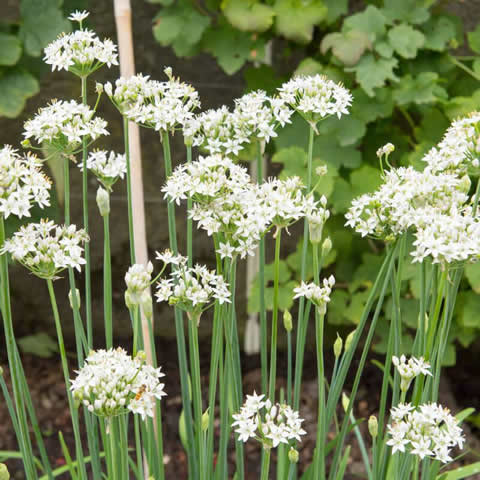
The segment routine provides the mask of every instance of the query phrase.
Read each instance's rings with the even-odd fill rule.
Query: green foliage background
[[[441,137],[452,120],[477,109],[480,98],[480,26],[465,34],[461,20],[444,9],[441,2],[430,0],[381,0],[350,3],[346,0],[147,0],[160,6],[152,32],[160,45],[172,47],[177,56],[189,58],[201,52],[209,52],[228,75],[242,70],[248,90],[263,89],[270,93],[292,74],[324,74],[336,81],[341,81],[353,92],[354,100],[351,114],[339,120],[331,117],[320,124],[320,134],[314,142],[314,165],[328,165],[328,173],[317,186],[317,193],[327,195],[333,215],[325,227],[334,247],[326,267],[336,275],[337,283],[329,310],[328,321],[337,328],[356,325],[381,261],[382,245],[359,237],[344,227],[344,215],[353,197],[376,189],[381,181],[375,150],[389,141],[397,147],[391,158],[395,166],[410,165],[423,169],[421,158]],[[468,266],[456,309],[455,322],[445,364],[455,363],[455,342],[467,348],[480,334],[480,264]],[[296,119],[282,131],[269,148],[272,163],[282,167],[280,175],[306,176],[306,159],[307,129],[303,121]],[[412,343],[408,330],[417,328],[418,268],[412,264],[405,272],[403,305],[404,347]],[[291,292],[299,277],[298,249],[281,262],[281,296],[283,309],[292,307]],[[248,303],[250,312],[258,309],[258,288],[253,288]],[[266,268],[267,305],[271,305],[270,271]],[[375,348],[380,352],[386,349],[381,327]],[[390,320],[391,300],[385,305],[383,323]],[[461,57],[455,54],[463,44],[470,55]]]

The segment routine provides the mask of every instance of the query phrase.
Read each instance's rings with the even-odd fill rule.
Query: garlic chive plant
[[[443,469],[466,444],[461,424],[467,413],[452,414],[438,403],[441,371],[464,265],[480,258],[479,163],[480,113],[454,121],[439,144],[425,155],[423,172],[409,166],[393,167],[391,142],[378,149],[383,184],[375,191],[354,199],[346,217],[346,226],[385,245],[384,258],[355,331],[329,345],[324,330],[336,277],[321,272],[333,243],[323,230],[330,217],[327,199],[317,192],[317,179],[326,174],[326,165],[313,170],[314,141],[323,118],[348,116],[353,99],[347,88],[319,75],[290,79],[272,96],[258,90],[235,100],[233,106],[201,112],[198,92],[165,69],[166,79],[158,81],[142,74],[96,85],[97,97],[93,105],[88,104],[87,81],[97,69],[118,64],[115,44],[84,28],[88,12],[77,11],[69,17],[80,28],[60,37],[46,48],[44,60],[55,70],[65,70],[80,78],[82,102],[54,99],[25,124],[24,149],[47,148],[64,157],[65,207],[61,226],[46,219],[28,223],[32,208],[50,205],[50,180],[42,173],[43,161],[28,151],[24,156],[8,145],[0,149],[0,299],[11,381],[11,392],[0,368],[0,387],[12,420],[27,480],[52,479],[60,473],[51,467],[15,340],[8,276],[9,257],[46,282],[51,302],[75,441],[75,459],[66,463],[71,479],[165,479],[161,400],[166,394],[156,356],[152,320],[154,300],[171,306],[175,320],[182,405],[181,424],[190,480],[247,479],[244,443],[256,439],[262,452],[259,480],[268,480],[274,458],[278,480],[313,479],[342,480],[350,460],[349,431],[353,431],[360,448],[366,479],[444,480]],[[136,264],[134,253],[128,129],[129,120],[158,132],[164,155],[165,178],[157,193],[167,203],[169,247],[146,265]],[[237,266],[259,248],[261,393],[244,397],[236,296]],[[309,126],[306,185],[297,177],[265,178],[261,161],[267,144],[295,115],[299,115]],[[392,296],[392,310],[378,407],[368,421],[368,438],[363,436],[355,416],[358,389],[388,291]],[[303,222],[300,280],[291,293],[297,316],[282,312],[288,347],[287,389],[278,388],[277,353],[280,305],[281,235],[292,234],[298,221]],[[88,204],[88,174],[98,179],[96,201],[104,228],[104,331],[105,345],[93,351]],[[131,265],[127,272],[112,272],[110,245],[110,196],[116,184],[126,178]],[[419,308],[415,315],[417,327],[411,352],[402,342],[402,304],[403,271],[411,264],[419,264]],[[304,422],[300,399],[307,336],[314,337],[317,373],[317,422]],[[132,321],[131,349],[115,348],[112,277],[125,274],[125,303]],[[104,91],[122,117],[124,126],[124,153],[102,150],[102,137],[108,134],[106,122],[95,114]],[[60,316],[53,282],[68,273],[77,362],[71,370],[63,338],[63,326],[71,320]],[[70,162],[77,163],[82,172],[83,225],[70,224]],[[200,365],[199,325],[210,318],[212,327],[207,382],[202,376]],[[214,270],[196,262],[194,226],[210,236]],[[265,243],[274,243],[272,309],[268,313],[265,290]],[[184,138],[186,161],[172,170],[170,136],[176,132]],[[300,441],[308,433],[316,438],[312,463],[307,467]],[[238,156],[252,151],[257,160],[257,177],[253,180]],[[5,220],[13,215],[26,222],[7,240]],[[454,479],[479,470],[477,463],[452,473]],[[186,221],[187,238],[177,238],[176,224]],[[175,207],[186,202],[187,218],[178,218]],[[77,273],[85,272],[85,287],[77,288]],[[325,356],[333,354],[333,371],[325,369]],[[307,254],[310,249],[313,275],[307,278]],[[154,353],[150,363],[144,352],[146,346]],[[338,405],[343,404],[345,415],[338,415]]]

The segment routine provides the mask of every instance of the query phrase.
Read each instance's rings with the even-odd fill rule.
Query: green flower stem
[[[281,228],[277,228],[275,235],[275,249],[274,272],[274,287],[272,316],[271,339],[271,351],[269,379],[269,397],[273,404],[275,400],[276,370],[277,356],[278,317],[278,304],[279,286],[280,258],[281,236],[282,231]]]
[[[134,415],[134,421],[135,443],[136,464],[139,474],[139,479],[144,479],[143,458],[141,443],[140,428],[140,421],[138,415]]]
[[[203,439],[202,422],[203,409],[202,400],[200,361],[198,335],[198,323],[200,320],[200,315],[189,315],[188,325],[189,333],[189,347],[191,370],[193,407],[194,413],[195,433],[196,447],[199,460],[199,479],[202,480],[206,479],[206,471],[204,445]]]
[[[14,397],[17,413],[19,435],[18,440],[25,469],[26,477],[28,480],[37,478],[37,474],[35,468],[33,460],[33,453],[30,439],[24,400],[24,393],[22,388],[21,371],[16,356],[16,345],[14,333],[10,299],[9,279],[8,270],[8,260],[6,254],[2,254],[0,258],[1,299],[2,303],[1,307],[9,365]],[[0,216],[0,246],[3,247],[5,240],[5,229],[3,216]]]
[[[228,381],[227,366],[225,361],[223,349],[220,350],[219,373],[219,400],[220,406],[220,434],[217,466],[215,470],[215,478],[220,480],[228,477],[227,460],[227,452],[231,426],[229,422],[228,411]]]
[[[259,283],[259,309],[260,333],[261,372],[262,392],[266,392],[268,383],[268,338],[267,320],[265,302],[265,238],[261,237],[259,244],[259,269],[258,273]],[[262,184],[264,179],[262,146],[261,142],[257,141],[257,156],[256,160],[257,168],[257,183]]]
[[[110,235],[109,228],[109,214],[107,214],[103,217],[104,235],[104,276],[103,280],[104,294],[104,316],[105,328],[106,348],[109,349],[113,347],[113,336],[112,313],[112,283],[111,260]]]
[[[109,431],[107,434],[109,442],[111,455],[112,465],[112,471],[111,480],[123,480],[120,471],[121,464],[121,460],[120,456],[117,451],[119,446],[119,441],[117,433],[117,426],[116,417],[109,418]]]
[[[261,471],[261,480],[268,480],[269,478],[269,474],[270,462],[271,452],[270,448],[265,448],[264,451],[262,466]]]
[[[292,336],[291,331],[287,331],[287,403],[291,406],[292,398],[292,373],[293,369],[292,360],[293,355],[292,350]]]
[[[184,329],[182,312],[175,306],[175,323],[180,375],[183,408],[184,410],[187,435],[187,453],[191,478],[199,478],[198,473],[197,454],[195,447],[190,396],[188,378],[188,371]],[[170,248],[176,256],[178,253],[175,219],[175,208],[174,203],[168,201],[167,208]],[[166,179],[171,175],[172,171],[169,137],[167,132],[162,132],[161,138],[164,156],[165,170]]]
[[[315,327],[316,331],[317,357],[318,410],[317,433],[317,438],[314,456],[314,478],[325,478],[325,454],[324,450],[326,430],[325,429],[325,383],[324,360],[323,343],[324,345],[324,319],[325,315],[319,312],[319,307],[315,306]],[[318,243],[313,243],[313,264],[314,282],[318,285],[320,284],[319,275],[319,264]]]
[[[87,339],[88,349],[92,348],[93,333],[92,332],[92,311],[91,288],[91,269],[90,246],[88,242],[85,245],[85,258],[86,262],[85,267],[85,299],[86,321]],[[87,148],[87,139],[83,137],[82,144],[82,161],[83,165],[82,178],[82,203],[84,230],[89,234],[88,194],[88,180],[87,157],[88,153]],[[87,106],[87,77],[82,75],[81,80],[82,103]]]
[[[47,283],[55,324],[59,349],[61,358],[62,367],[69,406],[71,414],[75,441],[76,453],[76,457],[79,467],[80,478],[85,480],[88,478],[86,472],[79,425],[78,412],[74,404],[71,392],[69,387],[70,383],[69,373],[66,353],[63,336],[61,322],[59,314],[52,279],[46,279]]]
[[[193,263],[193,219],[189,217],[188,212],[190,212],[193,204],[192,198],[189,196],[187,200],[187,249],[188,267],[192,267]],[[187,154],[187,164],[190,164],[192,161],[192,146],[188,144],[186,148]]]
[[[132,198],[131,175],[131,164],[130,160],[129,139],[128,120],[126,116],[123,116],[124,145],[126,158],[126,167],[127,171],[126,173],[127,195],[128,223],[129,232],[130,252],[130,260],[132,265],[136,263],[135,248],[135,241],[133,225],[133,211]]]
[[[335,452],[330,471],[329,480],[334,480],[338,466],[349,422],[349,415],[354,403],[358,387],[366,359],[383,303],[387,287],[390,282],[390,278],[398,248],[398,242],[396,247],[388,252],[383,263],[373,287],[370,293],[363,313],[350,347],[342,359],[339,373],[335,382],[330,388],[330,394],[327,403],[325,424],[327,429],[333,416],[335,408],[337,404],[355,351],[369,315],[375,298],[382,279],[384,283],[380,289],[380,294],[364,347],[356,374],[350,397],[349,405],[344,418],[339,436],[336,445]]]
[[[430,316],[428,324],[427,347],[425,352],[425,356],[426,360],[429,360],[431,356],[434,344],[435,336],[437,332],[437,326],[442,304],[443,303],[444,295],[446,292],[446,285],[448,274],[448,269],[446,268],[441,272],[440,283],[437,292],[434,311],[432,316]]]

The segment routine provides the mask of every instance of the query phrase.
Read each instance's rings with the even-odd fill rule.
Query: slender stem
[[[189,196],[187,200],[187,249],[188,266],[192,268],[193,262],[193,220],[188,214],[191,211],[193,202],[191,197]],[[188,144],[186,148],[187,152],[187,164],[190,164],[192,161],[192,146]]]
[[[69,406],[72,419],[76,450],[76,456],[79,468],[81,478],[86,480],[88,478],[86,472],[79,426],[78,412],[74,404],[71,392],[69,386],[70,382],[67,358],[64,342],[61,322],[60,318],[52,281],[51,279],[46,279],[54,318],[61,361]]]
[[[473,70],[468,67],[462,62],[458,60],[453,56],[449,55],[448,58],[451,62],[470,75],[470,76],[478,81],[480,81],[480,76],[476,74]]]
[[[269,479],[269,475],[270,461],[271,452],[270,448],[265,448],[264,451],[262,466],[261,473],[261,480],[267,480]]]
[[[292,359],[293,355],[292,350],[292,336],[291,331],[287,331],[287,403],[291,406],[292,398],[292,378],[293,370]]]
[[[270,371],[269,384],[269,397],[273,404],[275,400],[276,371],[277,351],[278,321],[278,306],[279,284],[280,262],[281,231],[281,228],[278,228],[275,235],[275,249],[274,272],[274,286],[272,318],[271,345]]]
[[[126,163],[127,170],[126,174],[127,194],[128,223],[129,231],[130,253],[130,260],[132,264],[136,264],[135,251],[135,242],[133,222],[133,209],[132,198],[131,175],[131,163],[130,159],[129,136],[129,125],[128,118],[123,115],[124,149],[125,147]]]
[[[109,419],[109,431],[107,434],[109,441],[112,458],[112,480],[121,480],[121,476],[119,472],[120,463],[121,463],[120,459],[117,454],[118,443],[117,434],[117,428],[115,416]]]
[[[87,339],[88,349],[92,348],[92,311],[91,288],[91,267],[90,246],[88,242],[84,246],[85,264],[85,290]],[[87,148],[87,141],[86,137],[83,137],[82,142],[82,161],[83,165],[82,174],[82,199],[83,217],[84,229],[89,234],[88,192],[88,180],[87,157],[88,153]],[[87,77],[82,76],[81,81],[82,103],[87,106]]]
[[[105,326],[106,348],[109,349],[113,347],[113,337],[112,314],[112,284],[111,261],[110,236],[109,229],[109,214],[107,214],[103,217],[104,231],[104,318]]]

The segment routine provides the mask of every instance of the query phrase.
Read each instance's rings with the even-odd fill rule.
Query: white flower
[[[409,387],[412,380],[416,377],[421,374],[426,375],[432,375],[430,368],[430,364],[423,359],[423,357],[418,358],[414,357],[409,358],[408,363],[404,354],[399,358],[393,355],[392,360],[394,365],[399,373],[401,378],[401,390],[405,392],[407,391]]]
[[[10,252],[13,259],[19,262],[40,278],[53,279],[62,271],[67,268],[75,268],[80,271],[81,265],[86,263],[82,257],[83,249],[82,244],[90,239],[83,229],[77,230],[75,225],[63,226],[56,226],[53,221],[41,220],[41,223],[31,223],[21,227],[11,238],[6,240],[0,253]]]
[[[25,122],[24,127],[24,135],[26,139],[33,138],[40,144],[47,143],[63,153],[72,153],[77,149],[84,138],[94,140],[100,136],[109,134],[106,128],[108,122],[98,117],[94,117],[95,112],[85,105],[76,103],[75,101],[64,101],[52,100],[52,103],[46,107],[39,109],[38,113],[31,119]]]
[[[77,10],[77,11],[71,13],[69,17],[67,18],[71,21],[75,21],[81,24],[83,20],[87,18],[89,16],[89,12],[87,11],[81,11]]]
[[[387,426],[390,439],[385,443],[392,447],[392,453],[401,452],[407,452],[421,458],[430,457],[445,463],[452,460],[449,454],[453,447],[463,448],[464,438],[458,422],[450,413],[448,409],[444,409],[441,405],[431,403],[414,407],[409,404],[400,404],[390,412],[393,422]]]
[[[268,400],[264,400],[264,395],[258,395],[254,392],[251,396],[247,395],[247,398],[239,413],[232,415],[234,421],[231,427],[234,427],[240,441],[247,442],[250,438],[254,438],[260,441],[265,448],[276,448],[280,443],[287,444],[293,440],[301,441],[301,435],[307,434],[301,427],[303,419],[299,418],[299,414],[287,405],[278,403],[274,405]]]
[[[321,119],[331,115],[335,115],[339,118],[343,115],[349,114],[348,106],[350,107],[353,97],[347,89],[340,84],[334,82],[321,75],[313,76],[298,76],[283,84],[279,91],[279,98],[299,113],[314,127]]]
[[[142,295],[149,288],[152,281],[151,277],[153,270],[153,264],[149,261],[146,266],[142,264],[135,264],[130,267],[125,276],[125,281],[127,288],[128,303],[132,305],[141,305]]]
[[[111,417],[130,411],[140,415],[144,421],[148,415],[153,418],[156,399],[160,400],[165,395],[164,384],[159,382],[159,378],[164,376],[161,370],[145,363],[143,352],[140,352],[133,358],[121,348],[116,349],[92,351],[86,359],[83,367],[77,373],[77,377],[71,381],[71,388],[74,398],[86,406],[88,410],[100,416]]]
[[[301,297],[304,297],[311,301],[318,307],[321,314],[325,314],[326,312],[327,305],[330,301],[330,295],[332,288],[335,283],[335,279],[332,275],[327,279],[323,279],[323,287],[318,286],[314,283],[306,283],[302,281],[301,286],[294,288],[294,299]]]
[[[381,158],[381,157],[390,155],[395,149],[395,147],[392,143],[388,143],[378,149],[376,153],[377,157]]]
[[[14,214],[20,218],[25,216],[29,218],[31,209],[35,204],[43,208],[50,205],[49,192],[51,186],[51,182],[41,171],[42,162],[33,154],[28,154],[24,156],[19,155],[11,146],[6,145],[0,151],[0,213],[5,219]]]
[[[123,179],[126,173],[127,167],[125,154],[116,154],[114,151],[96,150],[89,153],[87,160],[87,168],[94,174],[107,190],[111,190],[112,185],[120,178]],[[79,162],[79,167],[83,172],[83,163]]]
[[[112,65],[118,65],[117,46],[109,39],[100,40],[93,31],[80,29],[68,34],[63,33],[54,41],[47,46],[44,51],[44,61],[52,66],[52,71],[65,69],[79,76],[86,76],[93,72],[105,64],[109,67]],[[88,14],[87,12],[75,12],[70,19],[81,23]]]

